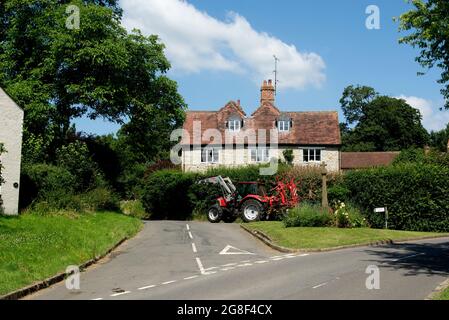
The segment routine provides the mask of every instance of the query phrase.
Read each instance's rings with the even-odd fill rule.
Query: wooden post
[[[327,166],[325,162],[322,162],[320,166],[321,167],[322,181],[322,207],[324,208],[328,208],[328,203],[327,184],[327,171],[326,166]]]

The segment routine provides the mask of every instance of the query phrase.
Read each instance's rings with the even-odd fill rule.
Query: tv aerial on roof
[[[279,81],[277,78],[278,74],[278,69],[277,67],[279,60],[280,62],[279,57],[278,59],[276,55],[273,55],[273,56],[275,63],[275,68],[273,72],[275,77],[274,82],[275,96],[277,92],[277,85]]]

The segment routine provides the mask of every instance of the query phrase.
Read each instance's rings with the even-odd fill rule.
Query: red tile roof
[[[390,165],[399,154],[401,152],[341,152],[341,170],[368,168],[372,167],[385,166]]]
[[[279,132],[279,139],[278,144],[295,145],[341,145],[338,112],[282,112],[269,102],[265,102],[253,113],[251,117],[246,117],[244,111],[238,103],[231,101],[218,111],[188,111],[186,117],[184,128],[189,135],[183,137],[182,144],[198,144],[199,138],[194,140],[193,134],[194,121],[198,121],[202,124],[200,134],[202,135],[201,144],[208,144],[215,140],[203,136],[204,132],[208,129],[216,129],[220,132],[222,139],[233,136],[231,141],[226,140],[221,143],[234,143],[251,132],[255,132],[254,141],[257,141],[257,129],[263,129],[267,130],[266,137],[266,143],[269,143],[270,139],[269,130],[276,128],[276,120],[282,117],[287,117],[292,120],[292,129],[288,132]],[[231,117],[236,115],[244,120],[244,125],[239,133],[229,133],[226,127],[226,121]],[[247,138],[244,142],[248,142]]]

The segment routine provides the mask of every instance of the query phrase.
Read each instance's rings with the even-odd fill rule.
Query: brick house
[[[24,112],[0,87],[0,141],[4,146],[6,150],[0,157],[2,167],[2,176],[5,180],[4,184],[0,184],[0,193],[3,203],[2,207],[5,214],[12,215],[18,214],[19,190],[21,159],[22,135],[22,131]]]
[[[340,171],[340,150],[341,140],[337,111],[309,112],[282,112],[275,104],[275,91],[272,80],[262,82],[260,105],[252,115],[248,117],[239,102],[231,101],[217,111],[188,111],[184,125],[184,133],[181,140],[182,152],[182,167],[184,171],[201,171],[213,166],[238,166],[268,162],[272,159],[284,159],[283,150],[292,150],[294,157],[293,164],[298,165],[318,165],[322,162],[326,162],[328,171]]]

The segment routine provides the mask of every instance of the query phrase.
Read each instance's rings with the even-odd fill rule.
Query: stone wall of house
[[[2,142],[7,152],[2,154],[0,158],[2,166],[2,175],[5,181],[0,187],[0,192],[3,202],[4,214],[14,215],[18,213],[19,190],[21,159],[22,136],[23,116],[23,110],[16,105],[4,91],[0,87],[0,142]]]
[[[201,147],[195,147],[190,150],[184,150],[182,156],[183,171],[203,172],[209,168],[214,167],[223,166],[234,167],[251,164],[256,164],[256,162],[251,161],[250,149],[241,147],[232,149],[223,149],[219,150],[219,161],[216,163],[201,163]],[[338,148],[322,148],[321,155],[322,155],[322,159],[327,165],[328,171],[337,172],[340,170],[340,152]],[[292,149],[294,157],[293,161],[294,165],[309,166],[318,165],[321,163],[313,162],[309,163],[303,162],[303,149],[300,147],[287,148],[285,147],[281,147],[277,149],[270,149],[270,157],[276,157],[284,160],[283,153],[284,149]]]

